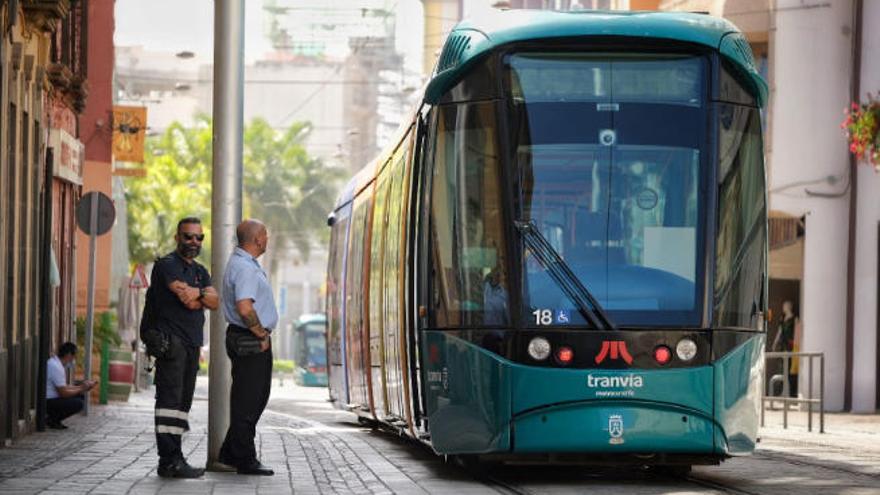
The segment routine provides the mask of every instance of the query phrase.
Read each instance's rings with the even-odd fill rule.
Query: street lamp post
[[[216,287],[221,287],[226,263],[234,247],[232,240],[236,226],[241,221],[242,209],[243,94],[244,74],[244,0],[215,1],[214,49],[213,136],[212,220],[212,272]],[[229,422],[231,364],[225,353],[225,323],[221,311],[212,311],[211,316],[209,382],[208,454],[207,469],[217,469],[219,453]]]

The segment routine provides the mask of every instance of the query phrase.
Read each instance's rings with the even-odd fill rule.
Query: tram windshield
[[[618,326],[698,325],[701,315],[703,210],[701,174],[706,132],[705,60],[701,57],[686,55],[638,55],[567,53],[542,53],[509,54],[505,60],[509,101],[512,167],[516,175],[516,219],[533,224]],[[525,245],[520,265],[524,324],[531,326],[587,324],[581,311]]]

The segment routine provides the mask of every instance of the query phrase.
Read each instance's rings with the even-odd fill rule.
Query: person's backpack
[[[160,330],[155,326],[156,320],[155,295],[154,291],[155,283],[154,279],[147,291],[145,305],[141,319],[139,331],[141,340],[146,346],[147,354],[157,359],[163,359],[168,356],[170,349],[170,337],[167,333]]]

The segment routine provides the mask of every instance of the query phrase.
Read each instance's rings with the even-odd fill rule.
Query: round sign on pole
[[[111,199],[101,192],[93,191],[85,194],[80,200],[77,206],[76,211],[77,224],[84,233],[90,235],[102,235],[108,232],[113,226],[115,219],[115,208]],[[90,223],[92,200],[92,195],[97,195],[97,219],[95,233],[90,230]]]

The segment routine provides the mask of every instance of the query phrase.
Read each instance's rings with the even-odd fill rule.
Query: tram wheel
[[[491,460],[481,459],[480,456],[471,454],[458,455],[450,456],[450,461],[467,472],[471,475],[477,478],[484,478],[491,475],[497,469],[502,466],[502,463],[496,460]]]
[[[363,427],[367,427],[375,430],[379,427],[379,423],[372,419],[365,417],[359,416],[357,419],[359,425]]]

